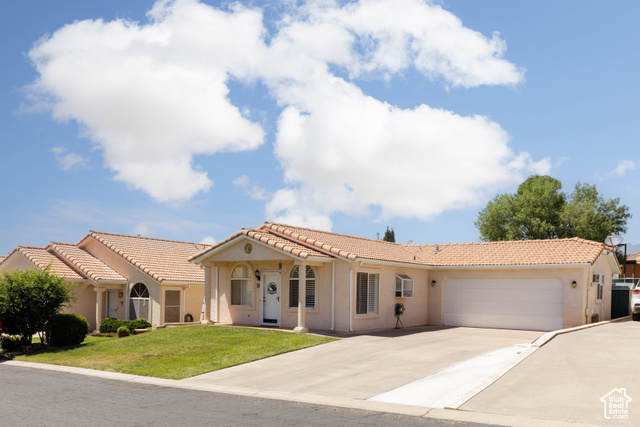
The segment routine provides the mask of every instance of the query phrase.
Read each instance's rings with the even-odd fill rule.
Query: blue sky
[[[3,2],[0,6],[0,142],[3,148],[0,157],[0,254],[20,245],[46,245],[49,241],[78,242],[90,229],[190,241],[219,241],[241,228],[272,220],[371,238],[392,226],[398,242],[437,243],[477,241],[476,215],[496,193],[513,192],[521,181],[533,173],[546,173],[561,180],[567,193],[579,182],[594,184],[605,198],[619,197],[633,212],[624,241],[640,244],[638,131],[640,56],[640,3],[633,1],[445,1],[433,3],[414,0],[343,2],[155,2],[133,1]]]

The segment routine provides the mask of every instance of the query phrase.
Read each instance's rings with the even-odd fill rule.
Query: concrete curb
[[[462,405],[487,388],[528,357],[532,355],[533,353],[559,335],[582,330],[631,318],[631,316],[627,316],[621,318],[584,325],[576,327],[563,329],[549,332],[534,341],[528,349],[522,352],[519,356],[499,370],[477,387],[471,390],[445,409],[459,409]]]

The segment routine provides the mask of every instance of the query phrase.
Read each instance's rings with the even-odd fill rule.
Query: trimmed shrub
[[[11,352],[20,350],[21,346],[29,345],[30,344],[29,340],[25,339],[24,337],[18,336],[3,336],[0,341],[0,345],[3,350]]]
[[[100,323],[99,332],[102,333],[115,333],[120,326],[122,321],[118,319],[110,318],[104,318]]]
[[[52,318],[49,325],[49,330],[50,336],[48,340],[51,345],[56,346],[61,346],[78,345],[83,342],[88,332],[89,324],[87,320],[82,316],[75,314],[67,314],[59,313]]]
[[[144,329],[148,328],[152,326],[149,322],[141,318],[133,321],[117,319],[110,318],[106,318],[101,321],[99,331],[102,333],[116,333],[119,328],[125,326],[129,331],[133,334],[135,329]]]
[[[130,330],[126,326],[122,326],[117,329],[117,333],[118,337],[130,336]]]
[[[132,331],[135,329],[146,329],[152,327],[151,323],[150,323],[146,320],[142,318],[140,318],[133,321],[132,322]]]

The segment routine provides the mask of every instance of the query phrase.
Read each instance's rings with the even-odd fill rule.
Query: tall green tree
[[[475,224],[483,241],[494,241],[561,238],[570,237],[578,237],[603,242],[607,235],[625,232],[627,220],[631,217],[628,206],[619,204],[619,198],[607,200],[600,196],[594,186],[578,183],[573,193],[568,196],[561,192],[561,182],[553,177],[536,175],[529,178],[522,183],[515,194],[498,194],[478,215],[478,219]]]
[[[383,241],[391,242],[395,242],[395,234],[393,228],[390,229],[387,225],[387,228],[383,238]]]
[[[46,339],[45,332],[49,322],[56,313],[60,312],[65,305],[76,300],[72,292],[73,285],[65,283],[65,279],[53,274],[48,267],[43,271],[34,269],[22,270],[5,273],[0,277],[0,319],[2,323],[3,332],[12,335],[20,335],[31,344],[31,336],[38,333],[43,343]]]

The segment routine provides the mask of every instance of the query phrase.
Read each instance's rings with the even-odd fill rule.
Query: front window
[[[378,314],[378,298],[379,278],[379,274],[375,273],[357,272],[356,291],[356,314]]]
[[[413,297],[413,279],[408,276],[404,274],[397,274],[396,277],[396,297],[409,298]]]
[[[131,288],[130,299],[130,309],[129,316],[130,320],[135,320],[141,318],[146,320],[150,320],[149,316],[150,296],[147,286],[142,283],[137,283]]]
[[[310,265],[305,267],[305,308],[315,308],[315,273]],[[289,283],[289,307],[298,307],[299,297],[299,266],[294,266],[290,274]]]
[[[245,264],[240,264],[233,269],[231,276],[231,305],[253,306],[253,283],[249,274],[249,269]]]

